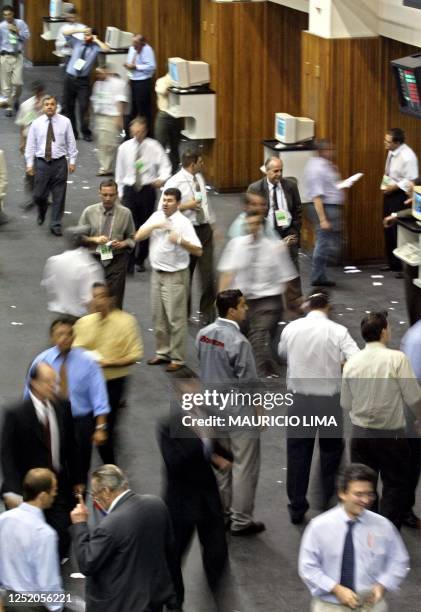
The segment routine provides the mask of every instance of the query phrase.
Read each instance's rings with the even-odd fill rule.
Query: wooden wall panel
[[[402,127],[407,133],[407,141],[416,151],[421,151],[421,122],[400,113],[398,109],[398,101],[390,65],[391,60],[413,53],[415,48],[382,37],[355,39],[325,39],[303,32],[302,37],[302,83],[301,110],[303,115],[315,119],[317,136],[331,139],[337,147],[337,163],[343,177],[358,171],[364,172],[364,178],[349,191],[345,210],[346,254],[352,261],[365,261],[383,257],[384,251],[382,223],[382,195],[379,190],[386,156],[383,145],[383,137],[387,127]]]
[[[79,0],[73,3],[80,13],[82,22],[88,26],[96,28],[100,39],[104,41],[106,26],[113,26],[126,31],[126,24],[127,20],[126,13],[126,3],[122,1],[100,0]]]
[[[55,48],[54,42],[50,41],[45,41],[40,37],[43,32],[43,23],[42,18],[49,15],[49,0],[37,0],[36,2],[32,1],[26,2],[24,8],[24,18],[31,32],[31,37],[27,42],[25,46],[25,54],[27,58],[35,64],[56,64],[59,60],[51,53]]]

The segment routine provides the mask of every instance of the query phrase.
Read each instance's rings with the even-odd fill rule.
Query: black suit
[[[87,523],[72,524],[71,531],[75,552],[81,572],[87,576],[86,589],[86,612],[160,612],[165,603],[169,609],[175,608],[175,596],[170,570],[173,552],[173,540],[169,515],[164,503],[159,497],[148,495],[137,495],[130,490],[101,521],[91,535]]]
[[[2,433],[1,460],[3,475],[2,494],[10,492],[22,495],[22,483],[27,472],[32,468],[43,467],[52,469],[49,451],[45,441],[43,428],[37,417],[32,400],[28,399],[6,410]],[[83,482],[77,457],[75,451],[75,442],[72,417],[69,405],[65,403],[56,403],[54,406],[59,433],[60,462],[61,468],[57,474],[58,486],[58,494],[52,507],[45,512],[48,523],[58,531],[60,556],[66,556],[70,539],[68,534],[69,518],[69,513],[74,504],[72,491],[73,485]]]
[[[299,249],[302,219],[302,205],[296,181],[294,178],[282,178],[280,182],[286,201],[289,212],[292,218],[291,224],[288,228],[284,229],[279,228],[276,224],[274,218],[268,218],[268,222],[277,231],[282,239],[290,235],[295,235],[298,239],[298,243],[289,246],[289,254],[299,273],[299,262],[298,253]],[[247,192],[259,195],[265,198],[269,207],[271,199],[269,191],[267,178],[265,177],[249,185]],[[294,307],[294,303],[302,294],[300,277],[298,277],[288,284],[286,299],[289,305]]]
[[[227,549],[223,511],[216,479],[210,462],[205,455],[203,443],[192,430],[182,425],[180,414],[175,414],[160,425],[158,433],[159,444],[166,468],[166,481],[165,500],[170,513],[174,528],[176,555],[175,582],[178,603],[181,607],[184,597],[184,588],[181,567],[183,556],[188,547],[196,527],[202,548],[202,559],[209,586],[213,590],[217,587],[224,570],[227,557]]]

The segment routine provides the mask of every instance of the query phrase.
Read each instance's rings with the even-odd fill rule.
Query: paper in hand
[[[360,172],[353,175],[344,180],[337,183],[336,186],[339,189],[344,189],[349,188],[363,176],[363,173]]]

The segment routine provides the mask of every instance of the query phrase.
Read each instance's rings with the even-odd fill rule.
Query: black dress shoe
[[[37,218],[37,223],[39,226],[43,225],[43,224],[45,220],[46,212],[44,211],[40,211]]]
[[[236,536],[245,536],[254,535],[263,532],[266,528],[263,522],[251,522],[248,526],[238,530],[230,530],[231,535]]]
[[[395,273],[395,278],[398,279],[403,279],[404,277],[403,273],[399,271]]]
[[[51,227],[50,230],[52,234],[59,237],[63,235],[61,228],[55,227]]]
[[[407,527],[415,529],[421,529],[421,519],[415,515],[411,510],[410,512],[406,513],[403,518],[402,520],[402,524]]]
[[[295,525],[299,525],[303,523],[304,521],[305,514],[302,514],[298,515],[294,515],[290,517],[290,519],[291,523]]]
[[[146,269],[143,263],[141,264],[136,265],[136,270],[141,273],[146,271]]]
[[[336,285],[336,283],[332,281],[326,280],[324,281],[313,282],[310,284],[314,287],[335,287]]]
[[[93,140],[92,136],[90,134],[86,134],[84,135],[83,136],[83,140],[87,141],[88,142],[92,142]]]

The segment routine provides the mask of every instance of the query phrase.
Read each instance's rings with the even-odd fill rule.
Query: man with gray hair
[[[160,498],[150,495],[139,495],[130,490],[125,474],[115,465],[107,464],[92,472],[91,491],[92,498],[108,513],[91,534],[87,524],[89,513],[82,496],[70,516],[72,523],[71,532],[74,548],[80,571],[87,577],[86,590],[86,612],[132,612],[162,612],[164,604],[170,610],[176,610],[175,594],[170,569],[173,562],[173,538],[169,515],[164,503]]]
[[[92,286],[97,282],[104,283],[104,272],[102,267],[91,255],[88,248],[83,246],[83,236],[90,231],[86,226],[78,226],[66,229],[65,233],[68,249],[61,254],[50,257],[45,264],[41,285],[46,289],[49,296],[48,309],[57,314],[70,316],[75,320],[89,313],[88,307],[92,294]]]

